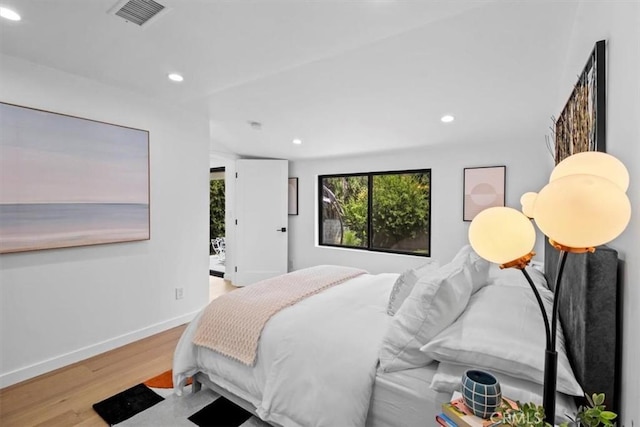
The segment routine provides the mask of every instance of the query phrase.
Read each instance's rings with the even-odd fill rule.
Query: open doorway
[[[210,168],[210,243],[209,247],[210,255],[210,276],[224,277],[225,269],[226,248],[225,231],[225,167]]]

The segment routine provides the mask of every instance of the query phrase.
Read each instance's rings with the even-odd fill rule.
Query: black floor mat
[[[128,419],[137,414],[164,400],[163,398],[143,384],[139,384],[131,388],[108,398],[100,402],[93,405],[93,409],[110,425],[116,424]]]
[[[213,402],[191,416],[188,419],[200,427],[238,427],[250,418],[253,415],[223,397],[220,397]]]

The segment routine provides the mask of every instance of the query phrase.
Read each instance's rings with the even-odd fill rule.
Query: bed
[[[524,400],[541,400],[540,367],[524,368],[511,360],[507,369],[494,369],[502,356],[520,362],[542,363],[544,346],[530,337],[543,331],[536,305],[523,310],[522,306],[535,302],[520,272],[491,268],[467,246],[443,267],[434,262],[399,274],[363,274],[325,290],[277,313],[265,325],[261,335],[254,364],[248,365],[193,343],[202,312],[184,332],[174,355],[174,383],[179,394],[187,377],[194,378],[193,391],[208,387],[273,425],[294,426],[328,425],[403,426],[428,425],[459,383],[461,373],[468,367],[480,367],[493,372],[503,384],[503,393]],[[594,253],[569,257],[560,308],[566,339],[560,338],[560,365],[557,415],[575,410],[573,395],[598,391],[606,391],[610,406],[616,408],[617,312],[616,286],[617,254],[607,247]],[[485,308],[504,295],[518,302],[499,310],[506,320],[524,314],[540,322],[514,333],[513,329],[519,321],[495,321],[495,310]],[[553,297],[543,273],[531,274],[549,303]],[[548,248],[545,263],[548,277],[553,277],[558,253]],[[503,346],[505,332],[522,339],[522,356],[512,353],[520,345]],[[606,302],[603,310],[595,310],[588,305],[593,299]],[[475,354],[482,345],[490,352],[501,351],[508,354]],[[488,324],[496,324],[495,333],[483,334]]]

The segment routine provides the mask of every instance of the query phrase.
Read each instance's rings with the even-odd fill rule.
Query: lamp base
[[[543,405],[545,412],[545,420],[553,425],[555,420],[556,392],[557,370],[557,351],[547,349],[545,352],[545,368],[544,375],[543,398]]]

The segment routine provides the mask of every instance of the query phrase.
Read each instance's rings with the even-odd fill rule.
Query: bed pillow
[[[464,313],[452,324],[420,349],[428,356],[441,362],[475,366],[482,369],[488,369],[543,385],[545,344],[546,340],[542,316],[532,291],[527,287],[491,285],[485,287],[472,296]],[[557,337],[558,367],[557,390],[563,393],[576,396],[582,396],[583,392],[574,375],[566,355],[563,333],[559,326]],[[554,295],[548,290],[540,289],[540,294],[546,306],[550,309]]]
[[[465,269],[468,279],[472,284],[472,293],[474,293],[489,283],[489,274],[491,263],[480,257],[469,244],[461,249],[457,256],[463,256],[466,254],[468,258],[465,265]]]
[[[383,341],[380,353],[380,366],[386,372],[392,372],[404,369],[424,366],[434,360],[420,351],[420,347],[453,322],[465,308],[473,290],[473,285],[469,277],[479,272],[470,270],[474,269],[470,260],[468,249],[463,248],[450,263],[420,278],[392,320]]]
[[[393,317],[397,312],[412,290],[419,278],[429,273],[435,271],[439,266],[439,262],[432,260],[429,262],[416,268],[407,270],[400,275],[394,284],[390,296],[386,313]]]
[[[504,286],[517,286],[531,289],[523,273],[518,268],[512,268],[500,269],[497,264],[492,264],[489,270],[489,284],[496,284]],[[527,267],[526,270],[535,285],[538,289],[542,288],[548,290],[549,288],[543,272],[536,268],[531,267]]]
[[[542,394],[543,390],[542,385],[529,381],[511,376],[488,369],[487,371],[494,375],[499,382],[503,396],[522,403],[531,402],[541,405],[543,400]],[[464,372],[470,369],[476,369],[476,366],[470,365],[471,366],[456,365],[448,363],[440,363],[434,376],[431,383],[430,388],[437,392],[441,392],[451,394],[455,391],[460,391],[461,385],[461,379]],[[574,415],[576,411],[576,407],[573,401],[573,398],[565,394],[557,393],[556,422],[558,424],[563,421],[568,421],[564,415]]]

